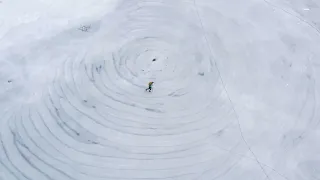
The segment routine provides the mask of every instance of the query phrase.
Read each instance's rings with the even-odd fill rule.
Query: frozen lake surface
[[[85,1],[70,0],[0,0],[0,180],[215,180],[320,180],[320,174],[320,14],[320,2],[309,0],[92,0]],[[155,81],[153,92],[145,92],[149,81]]]

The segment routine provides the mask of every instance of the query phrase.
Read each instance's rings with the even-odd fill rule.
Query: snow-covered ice
[[[309,0],[244,0],[90,0],[86,1],[68,0],[0,0],[0,180],[150,180],[154,179],[177,180],[320,180],[320,84],[320,2]],[[151,94],[145,91],[149,81],[155,81],[154,90]]]

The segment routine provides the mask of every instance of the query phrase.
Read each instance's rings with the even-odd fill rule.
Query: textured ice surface
[[[244,0],[91,0],[87,1],[65,0],[0,0],[0,180],[116,180],[133,179],[150,180],[155,179],[178,180],[312,180],[320,179],[320,133],[319,128],[320,110],[320,87],[318,81],[320,77],[320,15],[319,2],[308,0]],[[145,92],[149,81],[155,81],[153,93]]]

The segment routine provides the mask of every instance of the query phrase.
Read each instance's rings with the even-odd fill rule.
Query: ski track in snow
[[[29,17],[28,21],[18,25],[10,21],[13,29],[3,29],[0,33],[0,77],[1,83],[0,100],[0,180],[123,180],[127,179],[146,180],[156,179],[177,180],[211,180],[215,179],[232,180],[236,179],[257,180],[303,180],[320,179],[319,110],[319,76],[320,40],[318,24],[310,15],[302,14],[295,8],[279,3],[263,0],[250,0],[243,2],[232,0],[223,1],[195,0],[131,0],[118,2],[106,12],[101,8],[97,10],[98,5],[75,5],[74,11],[79,13],[82,8],[95,13],[92,17],[69,13],[51,14],[56,7],[52,1],[44,7],[51,8],[46,15],[36,12],[30,17],[25,13],[22,19]],[[155,81],[154,89],[151,93],[144,91],[149,81]],[[8,28],[8,21],[0,15],[0,26]],[[8,1],[0,1],[0,9],[9,8]],[[61,22],[57,20],[71,15],[73,19]],[[303,6],[314,13],[314,1],[311,7]],[[52,19],[50,27],[47,23],[51,16],[57,19]]]

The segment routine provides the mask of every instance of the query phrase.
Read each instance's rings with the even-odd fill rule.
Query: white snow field
[[[0,0],[0,180],[299,180],[320,180],[320,175],[320,27],[320,2],[314,0],[112,0]],[[155,81],[153,92],[145,92],[149,81]]]

